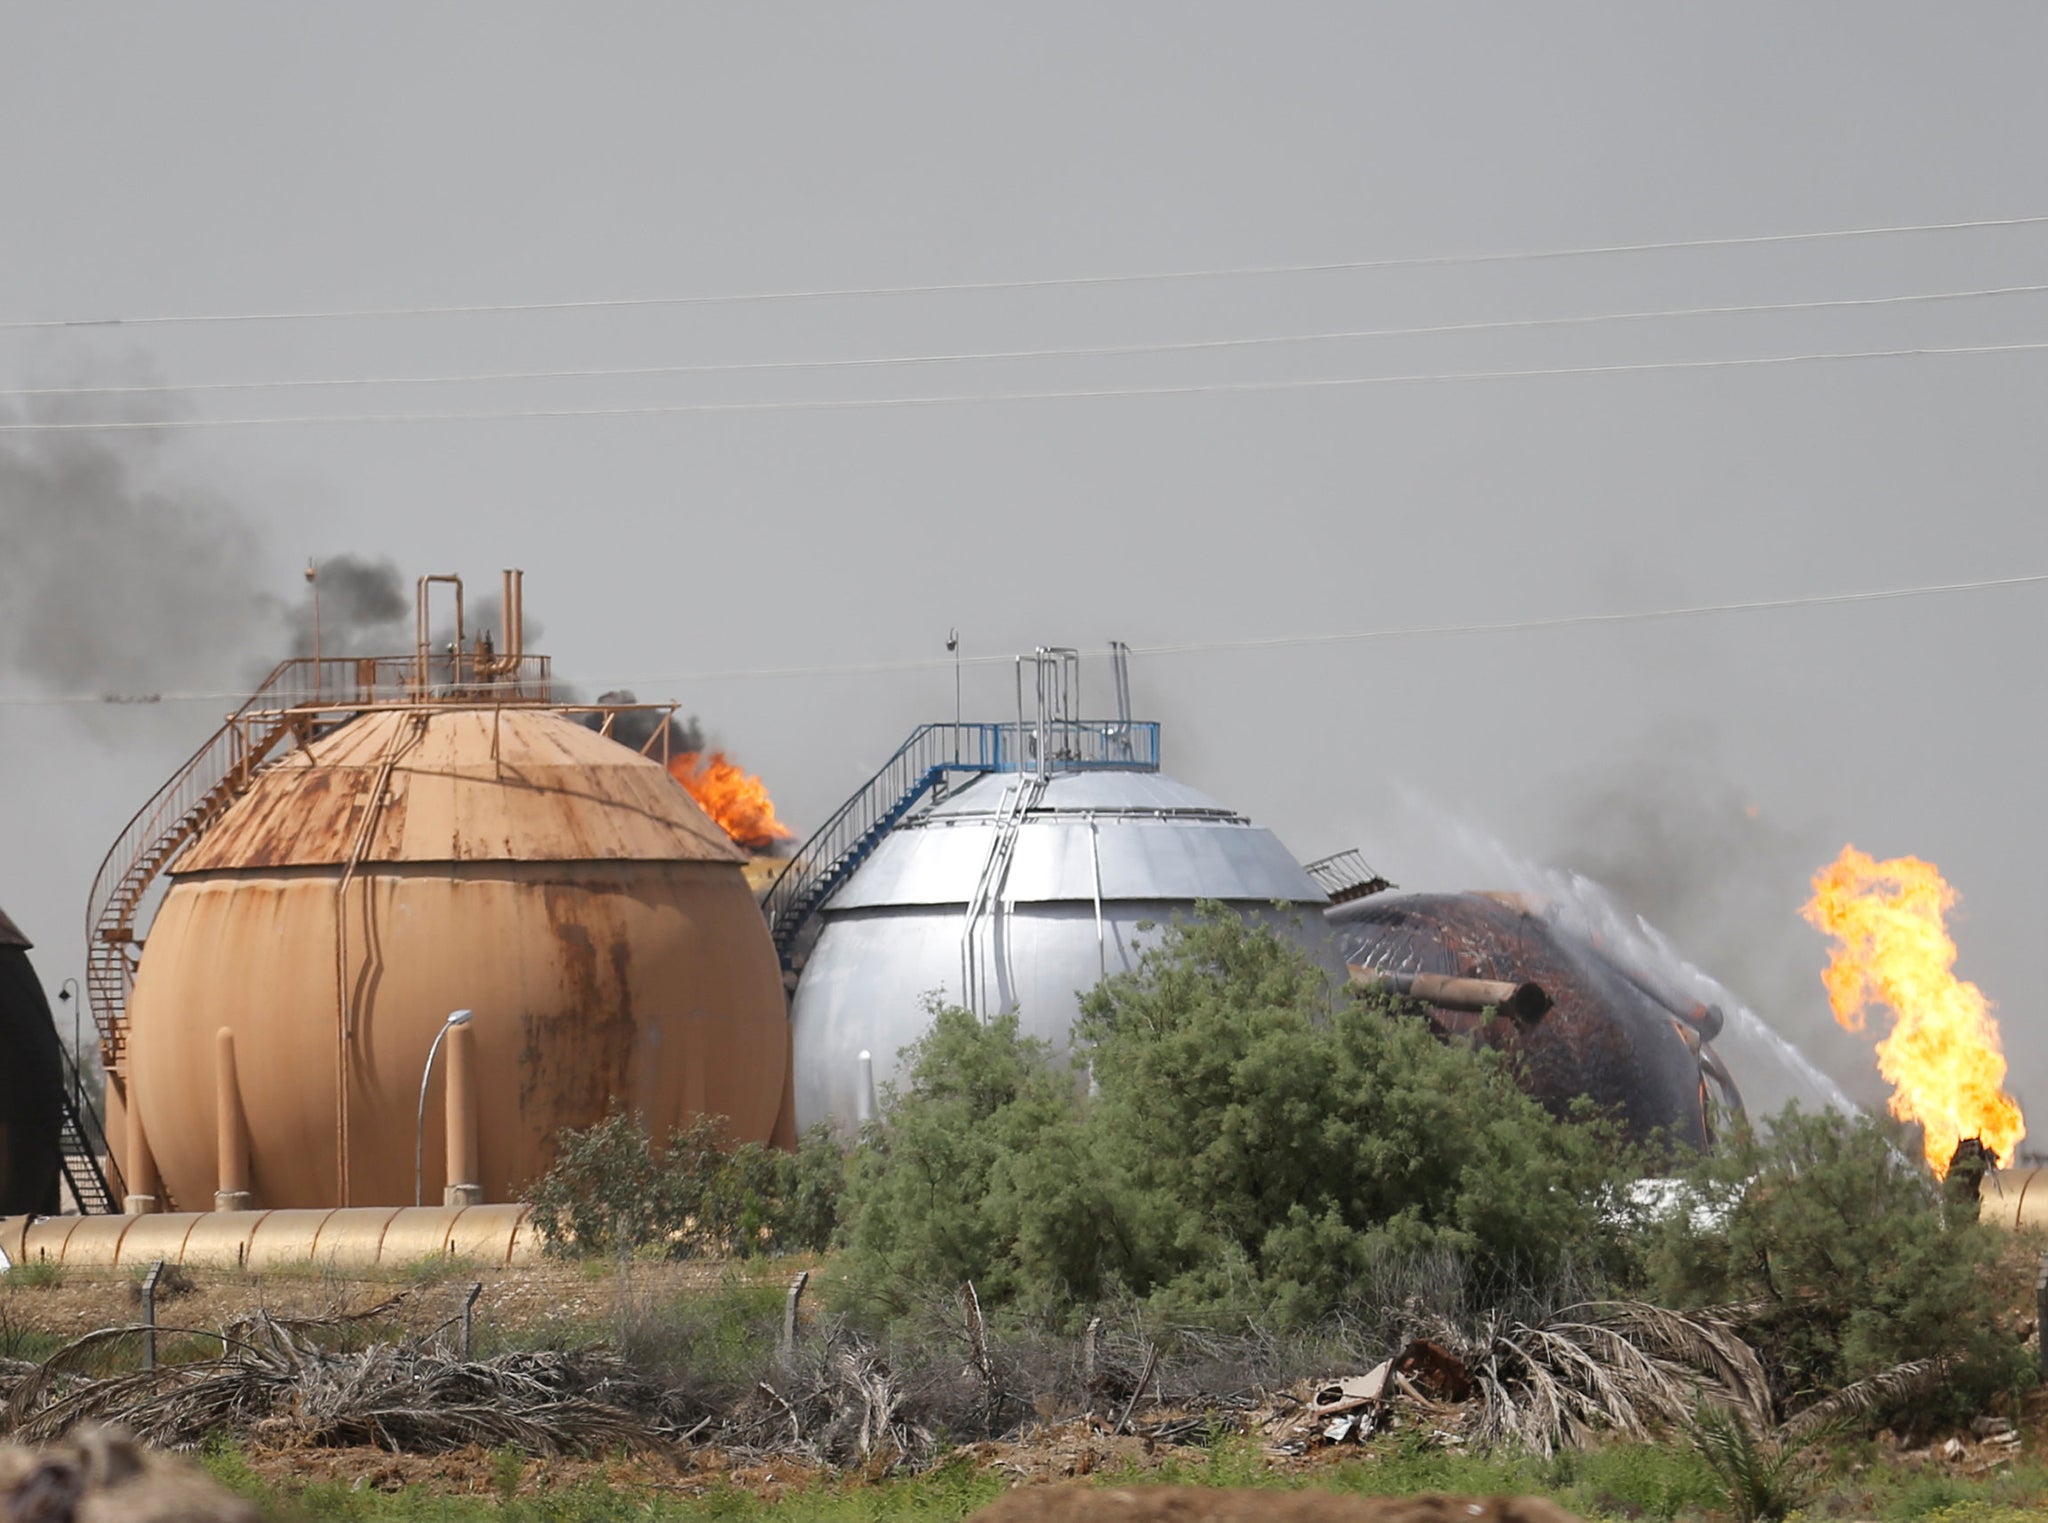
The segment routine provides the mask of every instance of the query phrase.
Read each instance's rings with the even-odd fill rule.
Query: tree
[[[1947,1202],[1913,1149],[1901,1149],[1876,1120],[1786,1110],[1764,1136],[1745,1128],[1688,1174],[1686,1207],[1665,1219],[1648,1262],[1652,1291],[1665,1305],[1735,1305],[1788,1407],[1921,1360],[1939,1361],[1946,1388],[1966,1407],[2026,1377],[2019,1339],[2000,1320],[2016,1298],[2000,1253],[2009,1246],[2003,1234]]]
[[[849,1269],[855,1285],[900,1307],[919,1285],[974,1278],[985,1300],[1021,1297],[1039,1305],[1084,1305],[1121,1286],[1178,1315],[1225,1319],[1253,1310],[1282,1321],[1310,1321],[1344,1302],[1379,1258],[1448,1249],[1492,1285],[1546,1276],[1571,1258],[1615,1258],[1620,1234],[1610,1212],[1620,1155],[1606,1128],[1558,1122],[1520,1092],[1499,1056],[1441,1044],[1396,1002],[1341,991],[1290,941],[1225,909],[1205,905],[1195,921],[1174,926],[1133,972],[1108,980],[1084,1001],[1075,1052],[1093,1076],[1092,1098],[1007,1016],[984,1025],[964,1010],[936,1009],[930,1034],[910,1051],[909,1084],[854,1166],[849,1186]]]

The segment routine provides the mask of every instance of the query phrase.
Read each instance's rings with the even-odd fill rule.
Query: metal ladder
[[[961,1004],[987,1018],[980,995],[981,968],[976,942],[981,920],[998,903],[1014,858],[1017,840],[1030,813],[1042,800],[1051,776],[1048,772],[1021,776],[1006,792],[994,822],[994,835],[963,920],[961,946],[962,972]]]

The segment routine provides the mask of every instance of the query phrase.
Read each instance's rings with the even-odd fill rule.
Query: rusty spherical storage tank
[[[372,711],[300,746],[270,769],[180,858],[148,936],[130,1005],[128,1091],[170,1202],[178,1209],[206,1209],[217,1186],[218,1032],[232,1031],[233,1071],[247,1128],[250,1203],[258,1207],[399,1205],[414,1201],[417,1107],[430,1048],[452,1010],[473,1010],[465,1035],[477,1106],[478,1179],[485,1201],[513,1200],[550,1163],[558,1129],[598,1122],[614,1102],[643,1116],[657,1136],[693,1113],[724,1115],[736,1140],[787,1140],[789,1037],[776,955],[742,871],[743,856],[659,764],[547,708],[434,706]],[[442,1200],[445,1057],[427,1087],[422,1198]]]

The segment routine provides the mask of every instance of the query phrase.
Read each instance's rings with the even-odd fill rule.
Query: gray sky
[[[2048,100],[2038,86],[2048,15],[2030,4],[1945,12],[1912,5],[991,6],[47,5],[0,3],[0,319],[440,305],[951,283],[1578,247],[2048,214]],[[1793,595],[2048,570],[2040,437],[2048,356],[2023,352],[1784,367],[860,410],[217,429],[101,442],[0,434],[0,695],[154,684],[231,689],[274,652],[258,596],[293,599],[305,556],[361,553],[486,580],[518,564],[560,670],[594,690],[617,677],[935,656],[953,624],[976,655],[1053,643],[1213,641]],[[1825,948],[1796,918],[1805,876],[1843,844],[1934,859],[1964,894],[1960,968],[2002,1004],[2021,1097],[2048,1105],[2048,1035],[2027,994],[2048,901],[2033,823],[2045,722],[2029,671],[2048,588],[1518,635],[1437,637],[1140,660],[1137,706],[1166,720],[1168,769],[1270,825],[1304,857],[1353,844],[1405,886],[1467,887],[1455,819],[1533,855],[1625,877],[1676,938],[1792,1032],[1816,1026]],[[0,332],[0,385],[207,381],[687,364],[1140,343],[1984,288],[2048,279],[2048,226],[1530,262],[989,292],[458,317]],[[1289,348],[832,371],[219,394],[65,405],[65,417],[582,407],[1097,388],[1567,366],[2048,339],[2048,298],[1392,338]],[[107,842],[227,705],[137,710],[0,706],[0,901],[40,943],[46,981],[79,971],[84,893]],[[915,722],[951,713],[949,672],[640,683],[698,713],[805,826],[849,792]],[[1860,1097],[1876,1091],[1859,1043],[1815,1037],[1814,1051]],[[971,670],[969,708],[997,706],[1008,677]]]

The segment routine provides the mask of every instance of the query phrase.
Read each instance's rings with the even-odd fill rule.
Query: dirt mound
[[[1239,1523],[1579,1523],[1573,1516],[1544,1499],[1527,1497],[1470,1498],[1428,1494],[1406,1497],[1367,1497],[1248,1488],[1222,1489],[1158,1486],[1119,1489],[1063,1486],[1018,1489],[970,1516],[979,1523]]]

